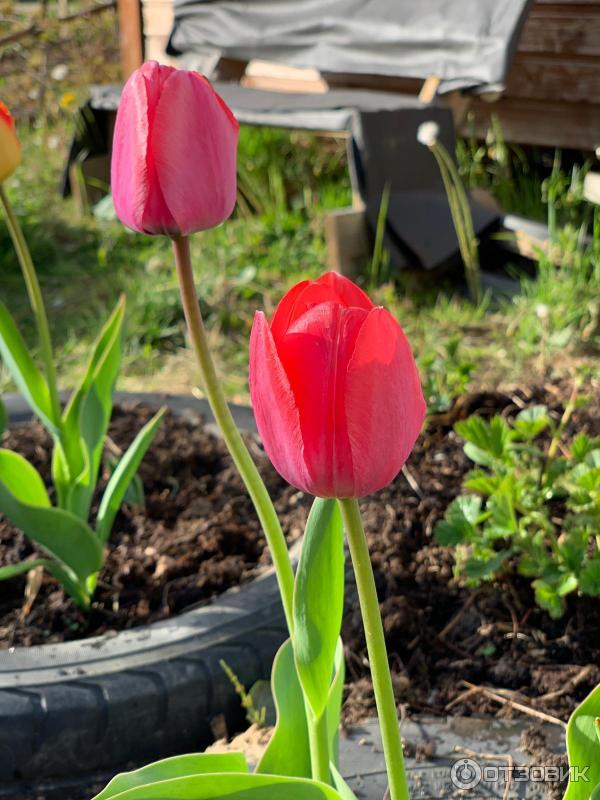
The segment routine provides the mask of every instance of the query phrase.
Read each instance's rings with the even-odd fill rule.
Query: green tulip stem
[[[220,431],[253,502],[266,537],[275,569],[290,636],[293,632],[293,598],[294,574],[285,538],[275,510],[261,477],[236,426],[217,375],[210,351],[195,286],[188,237],[173,237],[173,245],[177,272],[183,307],[191,341],[197,357],[208,401]]]
[[[377,709],[380,725],[391,800],[409,800],[409,791],[405,768],[400,731],[379,605],[368,546],[357,501],[356,499],[340,499],[339,502],[355,574]]]
[[[58,392],[56,371],[53,358],[52,344],[49,327],[41,290],[37,276],[23,232],[2,184],[0,182],[0,201],[4,209],[8,228],[21,268],[37,327],[41,357],[44,365],[53,412],[55,425],[60,429],[61,423],[61,406]]]
[[[313,779],[331,785],[329,761],[330,763],[329,752],[327,716],[327,708],[323,713],[320,718],[315,718],[311,711],[307,707],[307,722],[308,726],[312,777]]]

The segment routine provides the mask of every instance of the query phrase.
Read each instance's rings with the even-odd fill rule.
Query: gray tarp
[[[197,55],[213,61],[219,55],[243,60],[260,59],[328,72],[372,74],[424,79],[434,74],[442,79],[441,91],[469,88],[488,91],[502,88],[518,36],[530,0],[174,0],[175,20],[169,46],[172,53]]]

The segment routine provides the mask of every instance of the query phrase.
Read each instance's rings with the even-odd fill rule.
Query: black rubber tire
[[[14,800],[84,800],[104,782],[120,770],[174,754],[200,750],[212,741],[211,720],[222,713],[233,731],[243,719],[240,701],[218,662],[223,658],[245,686],[269,677],[273,657],[287,634],[275,576],[270,572],[244,587],[225,593],[210,604],[188,611],[173,619],[109,636],[75,642],[0,651],[0,798]],[[13,419],[19,419],[14,399],[9,404]],[[198,403],[188,404],[198,411]]]

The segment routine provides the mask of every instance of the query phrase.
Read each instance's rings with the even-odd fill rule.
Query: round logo
[[[464,758],[454,763],[451,770],[451,779],[454,786],[459,789],[467,790],[475,788],[482,781],[482,770],[479,764],[475,761],[468,758]]]

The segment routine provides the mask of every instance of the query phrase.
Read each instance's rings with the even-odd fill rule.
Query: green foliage
[[[225,660],[221,659],[218,663],[227,676],[240,699],[242,706],[246,713],[246,718],[250,725],[257,725],[262,728],[265,725],[267,710],[264,705],[259,709],[255,708],[254,699],[251,693],[247,692],[244,686],[235,673]]]
[[[562,441],[562,454],[557,456],[568,412],[557,426],[545,406],[538,405],[523,409],[511,423],[497,415],[488,422],[476,415],[456,424],[455,431],[465,440],[464,451],[478,467],[465,476],[464,488],[475,494],[462,494],[450,504],[443,519],[436,527],[435,536],[440,545],[456,547],[456,574],[465,576],[470,586],[493,580],[514,564],[519,573],[531,579],[537,604],[554,617],[560,617],[565,609],[565,597],[576,592],[600,598],[600,446],[600,441],[580,432],[570,442]]]
[[[465,354],[460,337],[455,335],[444,339],[434,347],[425,351],[419,359],[419,365],[427,408],[429,414],[438,413],[445,411],[450,408],[454,400],[466,391],[470,383],[476,365],[474,361]]]
[[[93,800],[167,800],[278,800],[284,796],[288,800],[341,800],[343,796],[331,787],[311,780],[291,777],[249,773],[244,757],[240,754],[227,754],[213,755],[201,754],[176,757],[157,762],[134,772],[119,775]]]
[[[311,778],[311,759],[305,703],[296,669],[291,641],[287,640],[278,651],[272,667],[272,691],[277,713],[277,720],[275,730],[264,754],[257,768],[257,773],[286,775]]]
[[[0,511],[49,557],[7,566],[0,571],[0,580],[14,577],[36,566],[42,566],[63,584],[66,592],[82,607],[88,607],[96,584],[96,575],[103,563],[103,547],[108,539],[116,514],[159,425],[164,410],[160,411],[140,432],[113,472],[101,501],[94,532],[87,521],[96,487],[106,434],[112,411],[112,397],[121,359],[125,304],[122,298],[97,339],[87,370],[61,416],[57,419],[51,403],[47,379],[37,367],[9,312],[0,303],[0,354],[25,398],[53,437],[52,477],[56,490],[57,506],[52,506],[42,479],[33,466],[16,453],[0,449]]]
[[[595,800],[600,790],[600,686],[597,686],[572,714],[567,727],[567,749],[571,771],[570,778],[564,800]]]
[[[306,526],[301,557],[296,576],[294,595],[294,628],[293,645],[297,672],[306,698],[315,717],[320,718],[327,704],[333,674],[335,654],[341,628],[344,597],[344,541],[342,520],[337,500],[316,498],[314,502]]]

